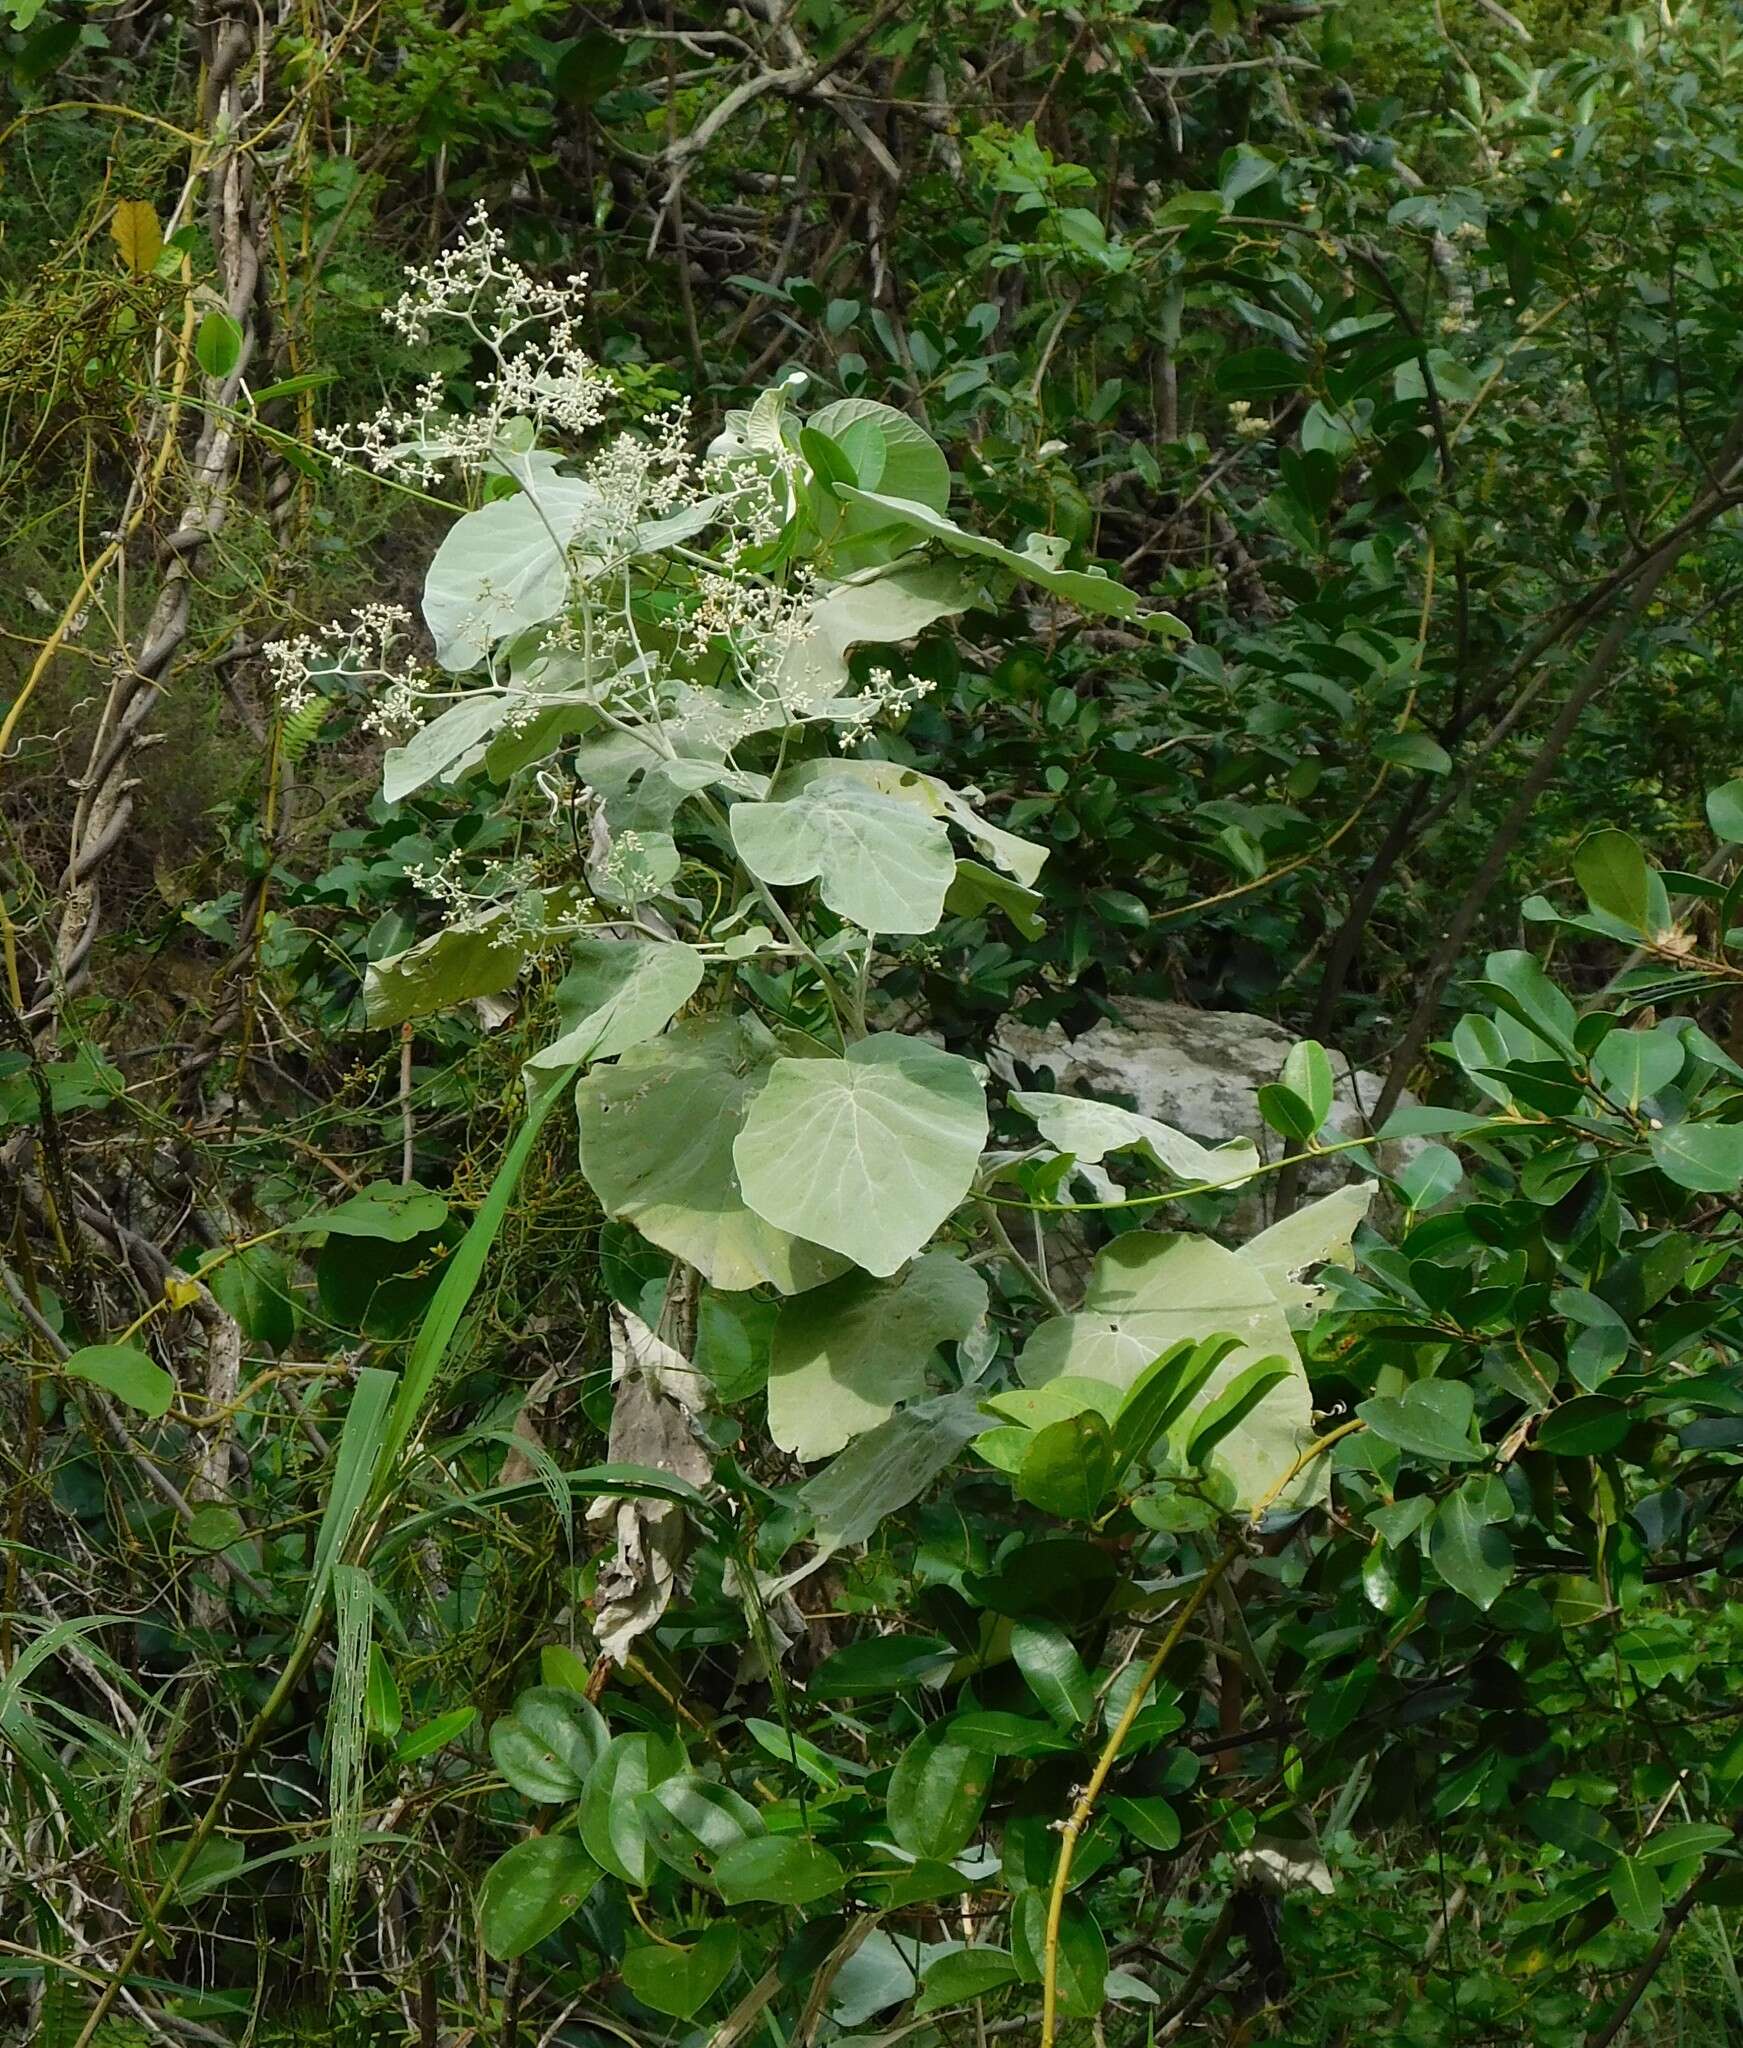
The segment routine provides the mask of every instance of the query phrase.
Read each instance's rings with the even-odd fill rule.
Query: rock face
[[[1256,1103],[1259,1086],[1276,1080],[1294,1041],[1281,1027],[1265,1018],[1137,998],[1121,1003],[1121,1023],[1103,1019],[1073,1040],[1055,1025],[1040,1031],[1008,1019],[995,1036],[991,1063],[1001,1078],[1019,1083],[1028,1075],[1050,1074],[1059,1090],[1115,1100],[1211,1144],[1248,1136],[1266,1158],[1279,1158],[1289,1147],[1264,1122]],[[1332,1051],[1336,1086],[1327,1139],[1359,1138],[1368,1130],[1365,1111],[1379,1099],[1382,1077],[1354,1067]],[[1309,1165],[1302,1178],[1303,1194],[1317,1196],[1358,1176],[1363,1169],[1341,1153]],[[1268,1176],[1252,1188],[1254,1207],[1235,1220],[1259,1228],[1272,1219],[1275,1179]],[[1381,1166],[1396,1173],[1422,1141],[1405,1139],[1374,1148]]]

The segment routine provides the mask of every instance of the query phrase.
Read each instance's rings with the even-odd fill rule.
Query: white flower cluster
[[[547,927],[536,865],[530,859],[518,858],[491,864],[479,878],[467,878],[462,855],[453,854],[436,866],[415,865],[406,870],[407,879],[446,912],[450,928],[475,929],[494,921],[506,907],[513,928],[525,936],[542,935]]]
[[[1264,416],[1254,416],[1251,404],[1243,399],[1230,403],[1228,410],[1234,433],[1240,438],[1251,441],[1264,438],[1271,430],[1272,422]]]
[[[585,352],[580,330],[586,279],[575,273],[558,285],[541,284],[508,257],[506,240],[480,205],[469,218],[461,241],[424,267],[407,266],[408,290],[382,314],[385,322],[415,347],[427,347],[441,328],[456,329],[490,351],[495,367],[478,382],[478,407],[463,416],[447,410],[445,380],[436,373],[421,383],[409,407],[383,406],[370,421],[318,434],[329,452],[407,481],[433,483],[450,463],[476,472],[500,455],[510,421],[526,421],[575,436],[597,427],[616,394],[611,377]]]
[[[856,701],[856,716],[843,726],[840,737],[844,747],[860,744],[870,737],[877,723],[884,720],[893,720],[910,710],[932,692],[935,686],[933,679],[914,677],[900,683],[889,669],[880,667],[871,669],[866,689]]]
[[[367,729],[395,739],[426,716],[433,683],[431,673],[399,651],[409,638],[413,620],[402,607],[372,603],[360,608],[349,628],[334,620],[318,635],[305,634],[264,644],[262,652],[272,677],[275,697],[285,718],[293,717],[318,695],[317,680],[341,681],[367,686],[368,695],[361,721]]]

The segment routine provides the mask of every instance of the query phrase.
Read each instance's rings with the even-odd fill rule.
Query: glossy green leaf
[[[1017,1471],[1016,1488],[1019,1497],[1045,1512],[1065,1520],[1093,1521],[1106,1498],[1115,1473],[1115,1453],[1111,1431],[1102,1417],[1091,1410],[1049,1424],[1033,1434]]]
[[[1574,873],[1593,908],[1616,918],[1634,932],[1649,933],[1653,926],[1648,864],[1637,842],[1625,832],[1608,829],[1587,835],[1574,854]]]
[[[1487,1484],[1482,1480],[1468,1480],[1439,1503],[1430,1528],[1430,1557],[1445,1581],[1480,1608],[1489,1609],[1513,1577],[1513,1554],[1505,1533],[1497,1526]]]
[[[764,1823],[754,1807],[731,1788],[692,1773],[678,1773],[636,1797],[634,1810],[654,1855],[692,1883],[714,1890],[713,1866],[732,1847],[764,1833]]]
[[[1068,1727],[1080,1725],[1089,1718],[1094,1702],[1094,1686],[1070,1637],[1054,1623],[1029,1618],[1014,1624],[1010,1640],[1011,1653],[1032,1695],[1058,1724]]]
[[[924,1973],[922,1993],[914,2008],[915,2016],[975,2000],[1017,1980],[1016,1963],[1008,1950],[977,1944],[940,1954],[929,1965]]]
[[[693,1940],[637,1946],[626,1951],[620,1964],[624,1985],[644,2006],[682,2020],[690,2019],[710,2001],[732,1973],[739,1955],[739,1930],[725,1921],[714,1924]]]
[[[406,1731],[395,1746],[394,1759],[397,1765],[409,1764],[439,1752],[467,1731],[478,1717],[472,1706],[463,1706],[437,1716],[420,1727]]]
[[[991,1786],[997,1759],[954,1738],[952,1721],[929,1724],[905,1749],[892,1774],[886,1800],[888,1823],[897,1843],[918,1857],[947,1861],[960,1854],[975,1837]]]
[[[790,1906],[806,1905],[841,1891],[847,1878],[840,1860],[828,1849],[794,1834],[753,1836],[729,1847],[716,1861],[713,1875],[721,1896],[730,1906],[759,1901]]]
[[[1538,1426],[1536,1439],[1540,1447],[1564,1456],[1599,1456],[1619,1446],[1631,1426],[1630,1412],[1622,1402],[1603,1395],[1587,1394],[1562,1403],[1543,1418]]]
[[[554,1834],[531,1837],[505,1852],[488,1870],[480,1890],[478,1909],[480,1935],[486,1952],[499,1961],[513,1961],[563,1925],[580,1908],[601,1874],[574,1835]]]
[[[1463,1382],[1433,1379],[1415,1382],[1399,1396],[1377,1396],[1359,1405],[1356,1413],[1374,1435],[1413,1456],[1437,1463],[1471,1463],[1484,1455],[1481,1446],[1473,1441],[1471,1427],[1474,1410],[1473,1391]]]
[[[1743,1185],[1743,1125],[1679,1122],[1651,1132],[1649,1143],[1652,1157],[1661,1170],[1679,1186],[1699,1192],[1732,1193]]]
[[[1608,1886],[1609,1892],[1623,1921],[1637,1933],[1650,1934],[1657,1930],[1663,1918],[1663,1894],[1655,1867],[1641,1858],[1624,1856],[1617,1859],[1610,1872]]]
[[[1094,1916],[1077,1897],[1067,1897],[1061,1919],[1058,1949],[1057,1992],[1060,2012],[1071,2017],[1092,2018],[1104,2004],[1108,1964],[1105,1939]],[[1020,1978],[1036,1985],[1043,1980],[1048,1914],[1048,1893],[1038,1888],[1021,1891],[1014,1901],[1011,1921],[1013,1955]]]
[[[521,1693],[510,1712],[493,1723],[488,1737],[492,1757],[505,1779],[527,1798],[542,1803],[562,1803],[577,1798],[609,1740],[604,1720],[585,1697],[564,1688],[540,1686]]]
[[[588,1774],[577,1815],[581,1838],[594,1859],[615,1878],[639,1890],[647,1887],[658,1860],[641,1821],[638,1797],[684,1770],[687,1762],[681,1745],[674,1736],[638,1731],[613,1737]]]

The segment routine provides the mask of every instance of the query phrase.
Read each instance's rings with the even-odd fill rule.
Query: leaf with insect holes
[[[497,1961],[513,1961],[563,1925],[581,1906],[602,1874],[573,1835],[536,1835],[513,1846],[495,1861],[484,1877],[478,1904],[480,1938],[487,1954]]]

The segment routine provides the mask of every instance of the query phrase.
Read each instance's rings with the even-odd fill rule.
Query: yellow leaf
[[[111,234],[128,269],[134,276],[142,276],[150,272],[163,246],[162,237],[155,211],[149,202],[137,199],[129,199],[118,202],[111,223]]]
[[[177,1311],[187,1308],[199,1299],[201,1291],[199,1282],[171,1271],[164,1279],[164,1295],[170,1306]]]

